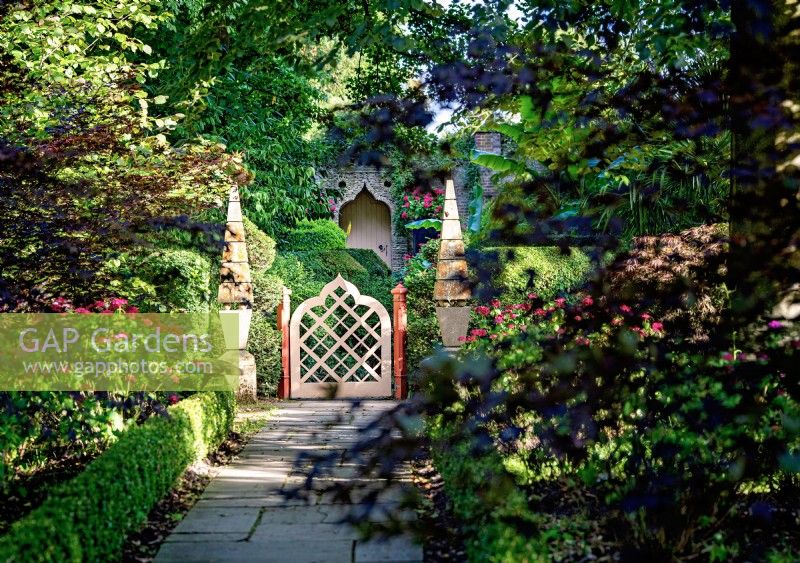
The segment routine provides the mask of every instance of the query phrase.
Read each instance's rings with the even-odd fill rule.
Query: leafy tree
[[[145,245],[144,234],[187,213],[220,205],[231,186],[249,180],[238,158],[224,152],[217,144],[191,140],[178,149],[167,142],[167,135],[182,117],[178,113],[154,118],[150,111],[167,100],[161,95],[150,95],[141,85],[161,71],[164,63],[150,59],[152,48],[136,36],[163,23],[166,17],[151,0],[126,3],[104,2],[82,5],[52,1],[11,7],[0,24],[1,83],[12,85],[0,91],[0,152],[0,188],[3,192],[1,219],[4,236],[0,246],[3,267],[4,305],[13,308],[46,294],[62,294],[78,299],[94,299],[115,273],[104,266],[110,253]]]

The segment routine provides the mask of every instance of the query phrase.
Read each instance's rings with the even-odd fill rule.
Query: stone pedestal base
[[[471,312],[471,307],[467,306],[456,306],[446,307],[436,306],[436,313],[439,323],[442,339],[443,346],[446,348],[458,348],[464,343],[460,338],[466,338],[469,325]]]
[[[239,351],[239,367],[240,373],[239,382],[239,386],[236,399],[240,402],[253,402],[256,400],[257,386],[255,358],[251,353],[244,351]]]

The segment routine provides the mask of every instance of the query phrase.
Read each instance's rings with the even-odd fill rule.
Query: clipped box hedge
[[[12,526],[8,533],[0,539],[0,561],[50,561],[54,562],[103,561],[118,559],[127,536],[143,524],[150,510],[174,485],[187,466],[218,447],[232,429],[235,403],[233,393],[198,393],[169,408],[169,417],[153,417],[140,426],[132,428],[75,478],[55,488],[44,503]]]

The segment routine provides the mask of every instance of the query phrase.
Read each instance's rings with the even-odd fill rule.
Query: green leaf
[[[405,224],[405,227],[410,230],[433,228],[439,231],[441,230],[442,222],[440,219],[427,218],[418,220]]]
[[[525,174],[530,172],[527,167],[516,161],[503,156],[489,153],[482,153],[478,151],[474,151],[472,161],[477,164],[485,167],[496,172],[500,172],[504,173],[509,172],[519,174]]]
[[[537,115],[536,115],[532,99],[530,96],[522,96],[519,103],[520,109],[520,115],[524,121],[532,121],[537,120]]]
[[[507,136],[514,141],[519,142],[521,138],[524,133],[524,127],[520,124],[509,124],[505,123],[503,124],[498,124],[493,126],[492,129],[503,134]]]

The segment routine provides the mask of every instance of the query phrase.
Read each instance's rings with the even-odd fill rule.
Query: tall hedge
[[[75,478],[55,488],[44,503],[28,515],[14,524],[6,535],[0,538],[0,561],[73,562],[118,560],[127,535],[139,528],[152,508],[172,487],[189,464],[203,457],[222,442],[231,430],[235,403],[233,394],[205,392],[195,395],[168,409],[169,417],[153,417],[143,424],[131,429]]]
[[[334,249],[344,249],[346,245],[346,234],[334,221],[324,219],[309,221],[301,221],[287,234],[285,244],[281,247],[293,251],[320,251]]]
[[[256,271],[266,270],[272,266],[276,255],[276,244],[274,240],[266,234],[254,223],[245,216],[243,222],[245,230],[245,239],[247,247],[248,257],[251,270]]]
[[[292,309],[308,298],[319,294],[323,287],[339,274],[358,287],[361,293],[376,298],[390,311],[392,307],[392,297],[390,293],[393,286],[390,270],[374,251],[362,249],[339,249],[341,250],[279,252],[272,269],[268,273],[279,276],[288,288],[292,290]]]
[[[501,267],[500,273],[496,276],[494,282],[506,301],[524,300],[527,293],[534,292],[546,299],[552,298],[559,293],[568,291],[581,285],[585,280],[591,265],[590,260],[584,252],[576,248],[571,248],[568,254],[562,254],[558,247],[510,247],[506,248],[487,248],[484,252],[497,252]]]

